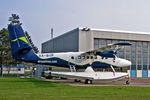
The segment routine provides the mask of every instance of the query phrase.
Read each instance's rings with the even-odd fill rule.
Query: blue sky
[[[1,0],[0,3],[0,29],[4,28],[2,27],[7,27],[8,21],[8,17],[13,13],[19,14],[24,30],[28,32],[31,36],[33,41],[38,48],[41,49],[41,43],[46,41],[50,39],[50,28],[53,27],[54,29],[54,36],[57,36],[75,28],[80,27],[89,27],[103,29],[125,30],[128,31],[135,31],[150,32],[150,0]]]

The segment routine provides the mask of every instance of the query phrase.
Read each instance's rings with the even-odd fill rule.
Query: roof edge
[[[128,33],[141,34],[150,34],[150,32],[143,32],[131,31],[119,30],[105,29],[91,28],[87,27],[91,30],[94,31],[98,31],[111,32],[124,33]],[[81,30],[85,27],[79,27],[79,30]]]

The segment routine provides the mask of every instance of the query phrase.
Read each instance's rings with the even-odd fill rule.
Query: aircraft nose
[[[126,67],[131,66],[132,63],[130,63],[132,62],[124,59],[120,59],[122,60],[119,62],[120,67]]]
[[[125,63],[125,67],[130,66],[132,65],[131,61],[126,60]]]

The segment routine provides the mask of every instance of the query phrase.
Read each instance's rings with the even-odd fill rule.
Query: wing
[[[86,52],[81,54],[81,56],[89,55],[90,54],[99,55],[105,57],[115,57],[115,56],[119,50],[125,46],[128,46],[133,45],[131,43],[127,42],[120,42],[118,43],[108,44],[107,46],[93,50]]]

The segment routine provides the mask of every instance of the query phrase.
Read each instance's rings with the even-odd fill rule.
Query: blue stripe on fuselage
[[[24,55],[19,56],[23,58],[21,59],[27,62],[30,62],[42,64],[51,65],[63,67],[69,67],[69,65],[76,65],[74,66],[78,69],[87,68],[87,67],[91,65],[90,64],[80,65],[78,65],[74,63],[72,63],[63,59],[56,57],[47,58],[43,59],[36,55],[33,50],[29,50],[31,51]],[[98,62],[93,62],[91,66],[94,68],[110,68],[110,65],[102,62],[100,62],[96,61]]]

